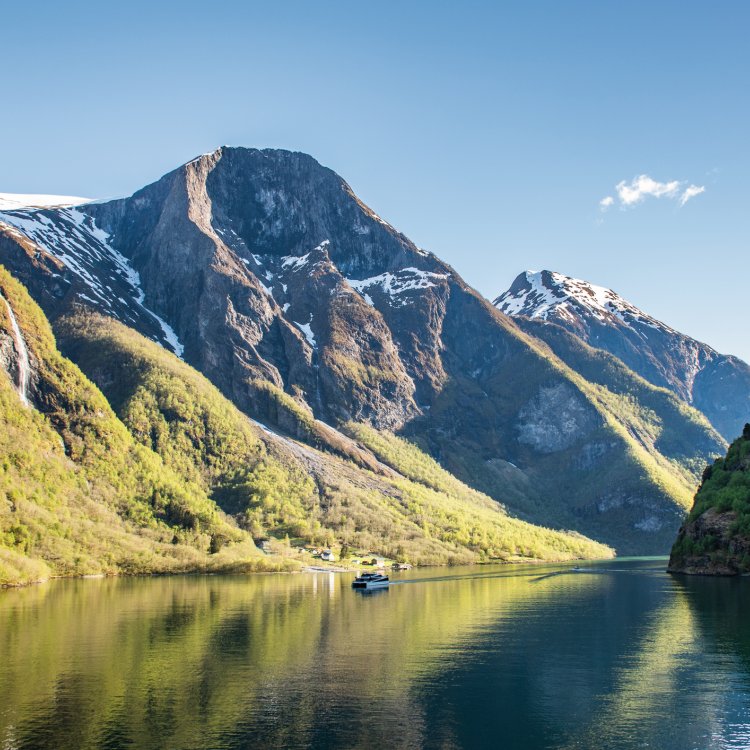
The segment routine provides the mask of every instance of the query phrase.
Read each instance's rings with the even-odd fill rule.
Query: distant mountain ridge
[[[357,432],[359,444],[342,434],[351,423],[405,436],[460,479],[497,500],[518,517],[557,529],[574,529],[626,552],[665,552],[692,497],[694,484],[705,462],[724,451],[726,444],[699,413],[644,381],[623,365],[600,361],[594,349],[578,348],[575,355],[588,369],[584,377],[541,338],[530,334],[468,286],[453,268],[417,246],[361,202],[342,178],[303,153],[225,147],[190,161],[127,198],[65,208],[9,210],[0,213],[0,260],[28,289],[57,329],[60,321],[84,308],[111,317],[167,348],[202,373],[245,414],[287,435],[367,467],[372,462],[362,444],[369,432]],[[572,351],[580,340],[565,331],[565,349]],[[92,378],[99,383],[95,363],[87,359]]]
[[[735,438],[750,417],[750,366],[736,357],[722,355],[709,346],[681,333],[639,309],[612,290],[554,272],[545,270],[538,272],[528,271],[519,275],[508,290],[494,300],[495,307],[510,316],[554,323],[570,331],[592,346],[606,350],[623,361],[631,369],[655,385],[668,388],[684,401],[704,413],[726,440]],[[538,326],[534,330],[538,336],[542,329]]]

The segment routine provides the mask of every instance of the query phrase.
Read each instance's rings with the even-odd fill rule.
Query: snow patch
[[[311,313],[310,320],[307,324],[302,324],[295,321],[295,325],[302,331],[306,339],[310,345],[313,349],[317,349],[317,345],[314,333],[312,330],[311,325],[313,319],[313,315]]]
[[[282,258],[281,263],[282,268],[294,271],[299,270],[307,265],[309,257],[309,252],[303,256],[286,256]]]
[[[384,294],[388,295],[391,299],[391,303],[395,306],[401,306],[408,303],[408,298],[397,299],[397,296],[409,291],[425,289],[437,286],[437,282],[447,279],[449,275],[425,271],[412,267],[408,267],[395,272],[388,272],[362,280],[352,279],[346,279],[350,286],[363,296],[367,304],[374,306],[372,298],[363,291],[378,285]]]
[[[72,207],[54,209],[45,214],[38,210],[20,211],[13,210],[0,214],[0,220],[11,225],[24,236],[35,243],[51,256],[59,260],[86,284],[89,294],[79,293],[79,297],[115,315],[111,301],[122,300],[112,294],[110,285],[102,283],[102,266],[114,267],[114,272],[129,289],[132,301],[157,322],[163,334],[164,339],[179,358],[185,350],[175,332],[168,323],[144,304],[145,296],[138,273],[130,264],[129,260],[111,245],[109,234],[96,225],[93,218]]]
[[[143,305],[145,311],[149,313],[157,322],[161,327],[164,337],[176,355],[180,358],[182,358],[184,353],[184,346],[180,341],[174,329],[165,321],[155,313]]]
[[[10,210],[36,208],[66,207],[70,206],[79,205],[92,202],[92,199],[74,196],[70,196],[39,194],[28,194],[0,193],[0,210]]]

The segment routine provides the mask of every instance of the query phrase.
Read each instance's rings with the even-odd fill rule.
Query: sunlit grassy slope
[[[240,562],[263,568],[268,562],[258,553],[249,536],[221,511],[197,482],[166,465],[156,453],[138,443],[118,419],[102,394],[71,362],[59,353],[46,319],[22,287],[0,267],[0,291],[11,304],[29,351],[32,368],[32,398],[35,408],[24,407],[6,373],[0,373],[0,584],[22,583],[54,575],[113,573],[171,572],[231,567]],[[0,310],[0,333],[7,336],[10,324],[4,304]]]
[[[561,559],[609,556],[612,550],[573,533],[551,531],[508,517],[501,506],[437,468],[443,482],[427,482],[395,461],[393,470],[375,474],[337,457],[267,435],[218,392],[206,378],[167,351],[120,324],[101,316],[80,314],[60,322],[58,329],[65,351],[101,386],[117,413],[138,442],[158,453],[169,467],[199,485],[223,510],[237,518],[239,525],[257,535],[268,535],[314,543],[372,550],[388,556],[418,563],[474,562],[486,559]],[[425,462],[432,461],[415,448],[411,449]]]

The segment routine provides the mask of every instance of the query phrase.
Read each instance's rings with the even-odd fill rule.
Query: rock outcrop
[[[668,570],[672,572],[699,575],[733,575],[750,573],[750,423],[744,427],[743,436],[732,444],[726,457],[718,460],[704,472],[703,481],[696,496],[694,506],[686,523],[681,527],[671,553]]]

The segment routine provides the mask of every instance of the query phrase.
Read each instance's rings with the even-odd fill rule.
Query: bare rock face
[[[203,371],[245,410],[257,409],[263,403],[252,384],[258,380],[269,382],[311,408],[317,417],[328,421],[365,420],[379,427],[398,428],[419,411],[414,400],[415,384],[408,373],[382,315],[348,284],[346,279],[397,271],[407,257],[422,266],[444,269],[438,261],[424,255],[363,206],[340,178],[304,154],[226,148],[197,159],[125,201],[90,207],[95,220],[111,235],[113,247],[129,257],[142,279],[145,296],[161,314],[172,322],[184,346],[186,359]]]
[[[669,572],[697,575],[730,576],[748,572],[748,562],[750,558],[750,538],[733,534],[733,527],[737,519],[737,514],[731,511],[719,512],[715,508],[711,508],[697,518],[685,524],[680,530],[678,536],[678,544],[683,545],[689,539],[691,552],[685,555],[673,552],[668,567]]]
[[[542,453],[553,453],[570,447],[586,437],[597,424],[597,412],[568,383],[559,383],[555,385],[540,388],[536,396],[527,403],[519,412],[517,426],[520,442],[530,445]]]
[[[0,331],[0,368],[11,381],[13,383],[18,383],[18,376],[17,357],[12,336],[4,331]],[[0,316],[2,312],[0,309]]]
[[[225,147],[187,163],[125,199],[68,208],[0,212],[0,259],[26,286],[53,322],[72,307],[84,306],[120,320],[169,349],[202,372],[248,415],[294,436],[356,459],[357,451],[330,428],[352,420],[399,432],[418,442],[459,477],[501,501],[521,516],[552,526],[579,529],[628,552],[664,551],[678,524],[682,501],[648,478],[638,455],[651,452],[666,467],[675,459],[677,481],[684,483],[684,466],[700,463],[725,447],[706,424],[694,429],[678,413],[670,433],[691,435],[676,447],[665,444],[664,453],[627,414],[613,414],[608,400],[571,371],[557,355],[466,285],[454,269],[414,244],[362,203],[343,179],[303,153]],[[626,504],[610,511],[595,509],[614,481],[630,497],[647,497],[662,525],[656,533],[642,505]],[[624,391],[634,391],[638,379],[629,370],[619,376]],[[661,420],[659,405],[649,407]]]

